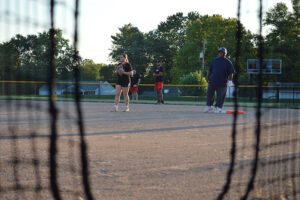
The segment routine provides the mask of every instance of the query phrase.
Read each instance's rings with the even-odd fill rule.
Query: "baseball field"
[[[233,114],[202,113],[204,106],[190,105],[175,105],[131,104],[131,112],[111,112],[113,103],[89,102],[83,102],[82,106],[84,125],[85,141],[87,145],[88,155],[89,182],[94,199],[109,200],[126,199],[155,200],[216,199],[221,192],[228,178],[227,174],[232,157],[232,148],[235,144],[234,159],[234,172],[231,177],[230,188],[225,199],[240,199],[245,192],[252,174],[254,160],[257,147],[257,125],[256,108],[239,108],[247,113],[238,117],[236,124],[236,133],[233,138]],[[26,199],[36,199],[40,200],[53,199],[50,188],[49,144],[50,140],[50,119],[48,111],[48,101],[9,101],[1,100],[0,105],[0,200]],[[300,124],[299,126],[300,114],[299,109],[278,109],[262,108],[262,115],[260,124],[259,159],[257,172],[255,178],[254,189],[250,194],[249,199],[274,199],[285,198],[294,192],[299,197]],[[79,135],[78,120],[74,102],[57,102],[58,113],[57,126],[57,180],[60,193],[63,199],[85,199],[82,182],[80,145],[82,141]]]

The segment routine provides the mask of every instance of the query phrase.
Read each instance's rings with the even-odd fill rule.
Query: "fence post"
[[[293,86],[293,105],[295,102],[295,91],[294,90],[295,88]]]
[[[276,102],[279,103],[279,95],[280,89],[277,83],[276,97]]]
[[[249,92],[250,90],[249,101],[252,102],[253,90],[253,89],[254,88],[250,87]],[[254,75],[250,74],[250,85],[252,86],[253,82],[253,76]]]

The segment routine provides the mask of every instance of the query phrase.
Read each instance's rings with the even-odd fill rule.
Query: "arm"
[[[126,72],[124,71],[119,72],[124,75],[131,76],[133,75],[133,71]]]
[[[229,71],[228,75],[229,73],[228,80],[231,81],[233,80],[234,69],[232,64],[230,60],[229,63]]]
[[[214,59],[211,63],[209,68],[208,71],[206,78],[206,80],[209,84],[210,81],[210,78],[212,74],[213,66]]]
[[[210,80],[211,72],[209,70],[208,73],[206,77],[206,81],[209,82],[210,82]]]
[[[158,74],[154,73],[153,74],[154,78],[155,77],[163,76],[164,71],[162,67],[159,68],[159,73]]]
[[[227,86],[230,87],[232,87],[233,83],[232,81],[233,79],[233,73],[229,75],[228,78]]]
[[[124,67],[124,70],[120,71],[120,75],[123,75],[132,76],[133,74],[132,68],[130,64],[126,64]]]
[[[153,73],[153,76],[156,77],[163,76],[163,72],[159,72],[159,74],[157,74]]]

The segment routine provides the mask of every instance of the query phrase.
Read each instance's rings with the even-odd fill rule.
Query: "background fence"
[[[0,81],[0,94],[2,99],[11,98],[27,99],[29,98],[34,99],[34,98],[38,99],[42,97],[47,97],[49,94],[49,90],[47,86],[47,82],[39,81],[41,82],[33,81]],[[165,84],[163,91],[166,103],[173,103],[187,104],[192,103],[200,105],[206,105],[206,92],[207,86],[199,85],[183,85]],[[300,100],[300,86],[262,86],[263,89],[262,94],[262,100],[264,107],[282,107],[284,104],[290,108],[298,108]],[[79,89],[83,100],[88,101],[104,101],[113,102],[115,93],[114,83],[105,83],[101,81],[84,81],[79,83]],[[254,107],[257,100],[257,92],[258,86],[252,85],[241,85],[237,87],[234,86],[228,87],[226,97],[226,105],[233,106],[234,92],[238,87],[240,105]],[[74,86],[75,83],[71,81],[60,81],[56,83],[55,92],[58,100],[69,98],[71,101],[75,91]],[[156,91],[153,90],[154,84],[140,84],[138,92],[139,96],[139,101],[133,101],[136,103],[150,103],[156,100]]]

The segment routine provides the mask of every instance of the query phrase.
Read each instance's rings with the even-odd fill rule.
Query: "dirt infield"
[[[221,191],[226,179],[226,175],[230,161],[230,153],[233,115],[225,114],[203,113],[203,106],[132,104],[130,113],[120,112],[110,112],[112,108],[112,103],[94,103],[84,102],[82,106],[89,160],[90,180],[93,196],[97,199],[105,200],[128,199],[154,200],[161,199],[179,200],[190,199],[215,199]],[[0,123],[1,129],[0,144],[0,199],[52,199],[49,188],[49,121],[47,102],[39,101],[13,101],[7,107],[7,102],[1,100]],[[78,199],[83,196],[81,176],[80,151],[79,152],[80,141],[74,104],[70,102],[58,102],[59,113],[58,134],[58,181],[62,196],[66,199]],[[251,163],[254,157],[255,131],[255,108],[241,108],[246,111],[246,115],[240,115],[237,124],[237,148],[235,176],[227,199],[236,199],[244,192],[250,173]],[[288,138],[299,138],[300,131],[299,124],[290,124],[300,119],[299,110],[283,109],[263,109],[261,145],[266,145]],[[293,151],[280,145],[261,151],[260,156],[269,160],[277,158],[279,148],[281,158],[299,153],[297,149]],[[250,195],[255,197],[271,195],[272,189],[268,186],[255,189]],[[278,124],[282,127],[292,127],[294,131],[287,131],[284,137],[279,134],[279,128],[272,132],[272,126]],[[257,181],[271,177],[262,166]],[[277,175],[282,173],[283,167],[277,167]],[[287,185],[283,190],[290,190],[291,186]],[[16,181],[20,185],[20,189],[16,189]],[[36,189],[37,184],[42,190]],[[39,160],[37,164],[32,160]]]

